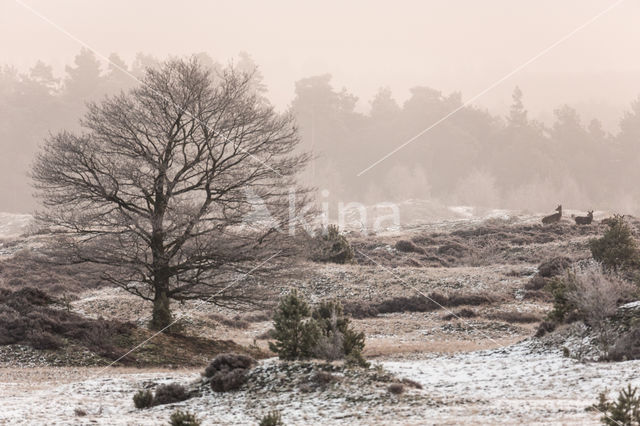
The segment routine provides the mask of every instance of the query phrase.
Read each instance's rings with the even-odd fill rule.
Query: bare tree
[[[307,190],[295,187],[295,176],[309,158],[295,151],[299,141],[292,116],[277,114],[270,105],[252,89],[251,75],[239,73],[231,68],[215,74],[193,60],[170,60],[157,69],[148,69],[141,86],[88,107],[88,111],[81,123],[86,130],[82,135],[64,132],[50,136],[36,159],[32,173],[37,193],[46,208],[37,217],[57,231],[56,251],[70,262],[86,262],[105,265],[105,278],[137,296],[153,302],[152,328],[163,329],[171,323],[170,300],[204,299],[219,304],[237,303],[245,294],[240,285],[224,290],[243,273],[289,253],[282,246],[299,210],[307,201]],[[293,203],[289,193],[296,188],[297,202]]]

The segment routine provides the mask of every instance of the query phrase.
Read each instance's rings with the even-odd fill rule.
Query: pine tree
[[[274,316],[274,326],[275,330],[274,337],[276,342],[270,342],[269,346],[272,351],[276,352],[281,359],[290,360],[310,358],[319,336],[319,331],[316,322],[310,319],[310,309],[307,303],[294,289],[286,296],[281,301]]]

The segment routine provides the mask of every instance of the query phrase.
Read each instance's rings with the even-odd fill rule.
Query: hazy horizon
[[[225,1],[215,5],[202,1],[190,1],[177,12],[172,6],[145,1],[129,4],[122,1],[87,2],[69,0],[61,2],[27,1],[29,7],[102,55],[116,52],[129,64],[139,51],[159,57],[205,52],[221,63],[227,63],[243,51],[249,53],[260,67],[271,102],[280,109],[287,108],[294,96],[294,82],[306,77],[329,73],[336,88],[345,88],[359,98],[355,110],[367,112],[370,101],[380,87],[389,87],[400,105],[409,98],[411,86],[427,86],[448,93],[461,91],[463,102],[475,95],[611,5],[613,1],[580,1],[523,3],[500,0],[479,3],[471,1],[439,2],[400,2],[389,8],[384,2],[323,2],[322,6],[302,5],[289,1],[247,6]],[[514,85],[522,88],[531,117],[549,123],[553,109],[565,104],[573,105],[587,121],[598,116],[608,131],[615,131],[620,114],[640,92],[640,60],[631,53],[640,35],[640,28],[634,23],[640,9],[639,3],[623,2],[473,103],[501,116],[508,110]],[[57,76],[63,75],[65,65],[71,63],[82,45],[18,3],[9,1],[0,4],[0,37],[14,42],[3,45],[2,64],[11,65],[24,73],[39,60],[52,65]],[[144,16],[144,31],[140,31],[140,16]]]

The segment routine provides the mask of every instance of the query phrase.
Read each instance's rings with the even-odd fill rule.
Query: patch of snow
[[[4,213],[0,212],[0,238],[15,238],[25,233],[33,218],[31,215],[25,214],[20,214]]]

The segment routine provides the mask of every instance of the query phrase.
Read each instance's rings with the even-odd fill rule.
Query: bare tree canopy
[[[292,116],[278,114],[253,88],[251,74],[239,73],[231,67],[215,74],[193,59],[168,61],[158,68],[148,70],[139,87],[90,106],[81,123],[86,130],[82,135],[64,132],[50,136],[35,162],[32,173],[38,195],[47,209],[38,215],[40,220],[60,231],[57,243],[70,261],[108,265],[107,279],[136,295],[154,302],[152,326],[160,330],[172,323],[169,300],[210,299],[215,303],[232,302],[238,298],[238,293],[220,292],[243,271],[248,271],[268,259],[282,255],[281,246],[300,207],[306,203],[306,191],[296,187],[295,175],[306,163],[308,156],[294,152],[299,141]],[[257,199],[268,216],[249,224],[247,219],[255,209]],[[292,204],[289,193],[295,189],[298,200]]]

